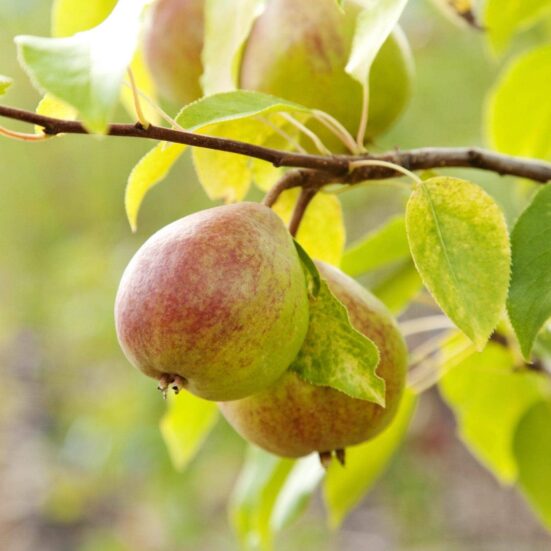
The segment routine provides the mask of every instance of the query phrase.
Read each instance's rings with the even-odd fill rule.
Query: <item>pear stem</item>
[[[293,237],[296,237],[299,228],[308,206],[317,193],[316,190],[308,188],[302,188],[298,199],[295,206],[289,226],[289,231]]]
[[[146,129],[150,126],[150,122],[146,118],[143,112],[138,91],[133,74],[132,70],[128,67],[128,75],[130,83],[136,116],[139,122],[144,129]]]

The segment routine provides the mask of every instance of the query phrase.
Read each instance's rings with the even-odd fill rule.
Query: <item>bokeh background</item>
[[[201,452],[184,473],[174,471],[157,426],[165,408],[152,382],[134,371],[120,352],[114,333],[112,307],[119,278],[131,255],[152,232],[175,219],[211,205],[195,179],[188,157],[180,162],[168,180],[150,193],[141,212],[139,233],[131,234],[123,210],[123,191],[130,168],[151,145],[141,141],[70,136],[35,145],[0,140],[0,551],[230,551],[238,548],[227,519],[226,504],[239,471],[245,443],[221,420]],[[316,496],[306,515],[278,539],[278,548],[288,551],[479,550],[550,550],[551,537],[542,530],[516,491],[502,487],[467,452],[455,436],[454,419],[433,390],[423,398],[404,446],[373,491],[336,534],[324,526],[322,500]],[[479,32],[457,28],[440,15],[430,2],[418,0],[408,8],[403,24],[413,46],[417,69],[414,98],[404,118],[375,148],[484,144],[481,126],[485,97],[499,69]],[[15,77],[16,84],[2,102],[33,110],[39,98],[15,62],[14,34],[48,35],[50,0],[0,0],[0,73]],[[404,196],[390,186],[374,186],[342,195],[350,241],[403,208]],[[470,176],[496,196],[511,221],[517,215],[516,187],[497,177],[470,172]],[[539,29],[521,40],[536,40]],[[121,110],[117,119],[128,119]]]

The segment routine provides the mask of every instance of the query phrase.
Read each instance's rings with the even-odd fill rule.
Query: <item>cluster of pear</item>
[[[201,211],[168,225],[149,238],[135,255],[124,272],[116,298],[115,314],[118,339],[129,361],[147,375],[158,380],[162,390],[184,388],[202,398],[217,401],[224,416],[242,436],[266,450],[285,457],[300,457],[315,451],[326,454],[368,440],[383,430],[393,418],[403,391],[407,359],[406,347],[394,321],[383,305],[360,285],[336,268],[317,261],[317,268],[332,292],[347,308],[352,325],[377,345],[381,358],[376,372],[386,383],[386,407],[354,398],[330,387],[312,385],[301,378],[292,367],[306,339],[310,321],[309,292],[304,269],[292,239],[281,220],[271,209],[256,203],[245,202]]]
[[[328,113],[342,123],[351,134],[356,134],[362,110],[362,86],[345,71],[352,43],[354,31],[361,7],[353,0],[346,0],[341,10],[334,0],[267,0],[264,10],[254,23],[243,49],[239,69],[239,88],[271,94]],[[160,92],[168,99],[182,106],[202,96],[200,81],[203,70],[201,59],[204,36],[204,0],[157,0],[151,12],[145,37],[146,60]],[[366,137],[370,139],[386,130],[399,116],[409,99],[411,86],[412,64],[409,46],[401,30],[397,27],[384,44],[374,62],[370,74],[369,122]],[[329,146],[336,146],[321,125],[315,128]]]

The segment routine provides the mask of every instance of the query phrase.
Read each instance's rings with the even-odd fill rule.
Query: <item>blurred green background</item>
[[[119,349],[114,332],[112,306],[119,278],[130,257],[148,235],[172,220],[211,205],[195,179],[188,158],[179,163],[168,180],[150,193],[141,212],[139,233],[131,235],[123,210],[123,190],[130,168],[152,144],[138,141],[71,136],[37,144],[0,141],[0,366],[3,393],[0,402],[0,550],[13,551],[225,551],[237,548],[226,514],[226,502],[239,471],[244,444],[222,420],[186,473],[174,471],[157,427],[165,407],[152,382],[129,366]],[[406,444],[382,480],[337,535],[324,527],[322,502],[317,496],[305,517],[279,538],[278,547],[287,551],[371,550],[541,550],[551,548],[551,538],[541,529],[515,491],[503,488],[455,440],[453,418],[433,391],[424,396]],[[482,144],[481,120],[485,96],[499,70],[479,32],[455,28],[427,2],[411,2],[403,22],[414,49],[417,71],[414,98],[405,117],[375,148]],[[15,62],[14,34],[49,34],[49,0],[0,0],[0,73],[12,76],[17,83],[2,102],[33,110],[39,98]],[[359,236],[403,206],[404,197],[390,186],[375,186],[342,194],[350,240]],[[492,191],[512,221],[518,212],[516,187],[497,177],[470,172],[470,177]],[[28,128],[3,121],[12,128]],[[128,119],[121,110],[117,119]]]

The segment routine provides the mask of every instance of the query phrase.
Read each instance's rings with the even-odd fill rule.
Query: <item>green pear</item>
[[[354,137],[359,125],[362,108],[362,86],[345,72],[345,68],[350,52],[359,6],[350,0],[344,4],[344,13],[339,9],[335,0],[269,0],[265,10],[256,22],[245,47],[242,60],[240,82],[242,88],[264,92],[290,100],[309,107],[325,111],[341,122]],[[373,64],[370,79],[369,121],[366,138],[370,139],[386,130],[397,118],[403,110],[409,98],[411,89],[412,64],[409,46],[402,32],[398,29],[386,41]]]
[[[219,408],[232,426],[246,439],[272,453],[286,457],[300,457],[316,451],[322,453],[341,449],[364,442],[379,434],[394,418],[404,389],[407,364],[407,349],[395,322],[383,304],[359,284],[336,268],[317,261],[320,272],[337,298],[347,307],[352,325],[359,331],[374,341],[380,351],[380,361],[376,373],[386,381],[386,408],[374,403],[350,397],[333,388],[313,385],[303,380],[292,370],[288,370],[270,387],[245,399],[221,403]]]
[[[146,61],[159,92],[168,100],[182,106],[200,98],[202,94],[200,80],[203,70],[201,59],[204,33],[204,0],[157,0],[151,10],[144,36],[144,48]]]
[[[116,329],[121,346],[130,362],[148,376],[158,379],[164,387],[174,382],[200,397],[212,400],[230,400],[242,398],[265,388],[278,379],[296,356],[304,340],[308,325],[309,309],[304,273],[292,239],[281,220],[268,208],[255,203],[240,203],[201,211],[168,225],[149,238],[131,260],[122,277],[116,299],[115,310]]]

